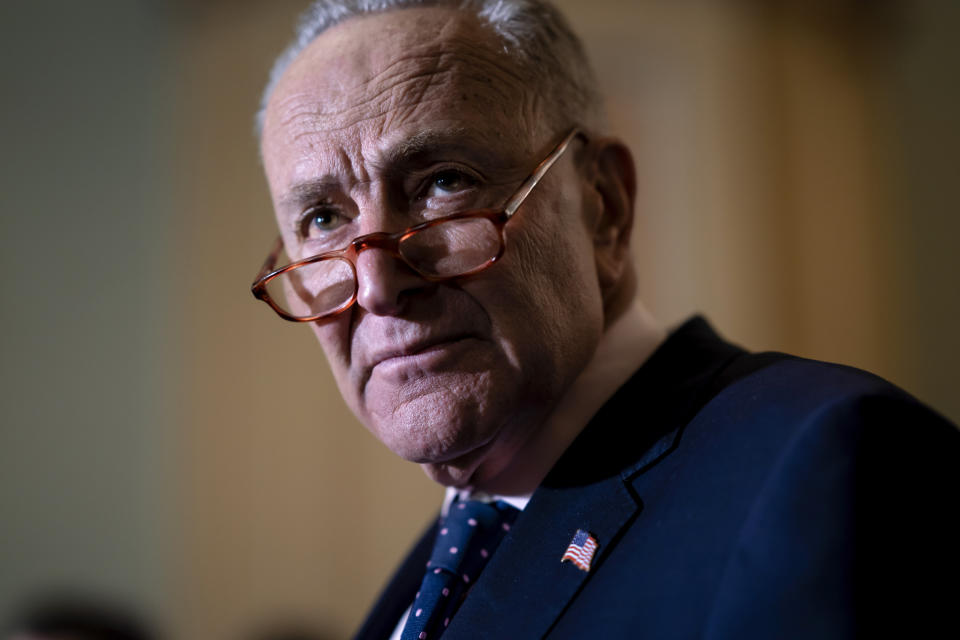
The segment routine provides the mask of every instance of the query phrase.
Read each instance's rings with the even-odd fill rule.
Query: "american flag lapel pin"
[[[561,563],[569,561],[575,565],[581,570],[589,572],[592,560],[598,545],[596,539],[585,530],[578,529],[562,558]]]

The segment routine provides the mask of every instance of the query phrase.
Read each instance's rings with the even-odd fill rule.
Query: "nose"
[[[372,248],[359,253],[356,264],[358,284],[357,304],[372,314],[380,316],[397,315],[402,313],[411,295],[418,290],[430,284],[399,259],[382,249]]]

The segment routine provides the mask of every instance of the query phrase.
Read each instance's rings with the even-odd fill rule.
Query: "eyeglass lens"
[[[404,261],[414,270],[426,277],[434,279],[452,278],[469,273],[486,265],[499,256],[501,245],[500,230],[488,219],[481,216],[446,221],[423,229],[403,239],[399,245],[399,251]],[[267,292],[273,301],[291,315],[300,318],[315,317],[334,312],[350,301],[357,289],[355,272],[349,261],[344,258],[332,258],[306,264],[286,272],[270,280],[266,286]]]

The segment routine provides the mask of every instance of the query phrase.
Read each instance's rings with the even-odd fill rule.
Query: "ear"
[[[628,148],[619,140],[612,138],[593,139],[592,170],[589,174],[595,196],[594,203],[598,209],[593,216],[593,238],[598,277],[605,304],[609,304],[633,276],[630,249],[630,239],[634,217],[634,209],[637,187],[634,161]]]

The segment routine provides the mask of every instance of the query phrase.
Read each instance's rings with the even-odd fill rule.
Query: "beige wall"
[[[0,2],[0,353],[0,630],[22,607],[52,588],[160,610],[169,599],[172,578],[164,569],[176,519],[168,485],[171,474],[171,397],[165,387],[169,357],[176,348],[166,322],[173,286],[163,267],[174,256],[170,242],[169,68],[166,64],[168,28],[163,11],[144,3],[110,0],[84,4],[28,0]]]
[[[770,3],[569,1],[560,3],[584,36],[609,97],[612,122],[636,152],[641,187],[635,248],[643,296],[662,320],[672,325],[697,309],[706,312],[725,335],[753,349],[780,349],[869,368],[902,385],[957,420],[960,406],[951,364],[960,354],[954,326],[960,321],[955,203],[958,94],[949,74],[958,58],[957,11],[948,0],[884,4],[884,15],[867,3]],[[169,588],[132,591],[181,638],[234,639],[276,621],[299,619],[337,638],[350,634],[399,555],[437,506],[441,493],[414,467],[394,459],[346,412],[309,330],[281,322],[248,294],[248,286],[275,233],[250,129],[258,94],[271,59],[287,38],[292,20],[306,2],[179,2],[150,18],[165,40],[163,63],[143,63],[165,98],[147,120],[164,167],[152,170],[144,189],[157,191],[148,221],[162,229],[155,270],[130,273],[159,293],[141,293],[161,331],[136,333],[101,364],[116,393],[130,398],[128,361],[132,357],[159,382],[136,388],[138,401],[162,410],[109,416],[109,428],[96,438],[115,443],[131,421],[170,449],[163,466],[152,448],[133,444],[122,450],[129,466],[78,484],[91,494],[152,468],[155,490],[120,494],[115,501],[149,510],[167,500],[160,534],[112,561],[121,569],[150,554],[138,577],[169,576]],[[33,506],[63,499],[56,488],[32,493],[24,466],[6,464],[45,443],[8,406],[16,394],[41,393],[44,377],[33,377],[5,396],[3,468],[14,468],[16,488],[3,494],[25,535],[72,541],[70,533],[52,534]],[[117,399],[82,375],[71,381],[104,406]],[[11,320],[5,307],[4,324],[40,341],[40,324]],[[130,112],[123,104],[102,100],[103,118]],[[90,348],[110,344],[115,331],[105,325]],[[42,425],[54,439],[62,418],[46,416]],[[114,143],[127,153],[144,145],[129,136]],[[42,170],[17,180],[49,185]],[[94,409],[77,403],[64,411],[90,416]],[[121,55],[138,47],[122,41],[114,46]],[[47,367],[57,364],[55,352],[41,352]],[[102,152],[88,145],[90,168]],[[89,125],[83,119],[67,123],[80,132]],[[4,593],[13,593],[20,583],[8,580]],[[130,538],[135,524],[116,535]]]

